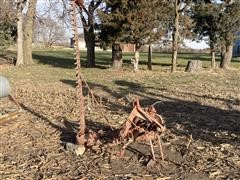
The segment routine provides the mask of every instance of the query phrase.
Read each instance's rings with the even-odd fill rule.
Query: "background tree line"
[[[211,48],[212,68],[215,68],[215,51],[218,47],[221,53],[221,59],[220,68],[228,68],[230,62],[232,58],[233,43],[237,36],[236,36],[240,26],[240,5],[239,1],[229,1],[219,2],[207,0],[200,1],[188,0],[152,1],[133,1],[127,0],[117,1],[119,0],[112,1],[106,0],[106,9],[100,12],[99,14],[102,20],[100,36],[104,43],[114,43],[118,41],[134,43],[136,47],[135,58],[139,45],[146,43],[152,38],[156,41],[160,40],[165,35],[172,34],[172,72],[176,71],[177,61],[177,52],[182,39],[189,38],[201,39],[204,37],[208,37],[208,42]],[[158,34],[159,27],[161,27],[162,34]]]

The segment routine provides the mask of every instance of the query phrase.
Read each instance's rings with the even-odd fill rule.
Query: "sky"
[[[42,15],[48,16],[48,14],[46,13],[50,6],[50,3],[49,2],[53,0],[38,0],[37,3],[37,14]],[[67,39],[70,39],[72,37],[72,33],[69,26],[68,28],[67,25],[61,21],[59,19],[59,23],[62,23],[63,26],[61,26],[65,29],[66,33],[66,35],[65,33]],[[52,7],[50,11],[50,12],[52,11],[53,12],[51,16],[52,17],[54,18],[54,15],[56,18],[56,14],[55,16],[54,13],[58,13],[61,14],[62,12],[61,3],[59,3],[57,7]],[[59,12],[57,12],[57,8],[59,8]],[[57,1],[62,2],[59,0],[54,0]]]
[[[194,49],[204,49],[209,48],[209,45],[205,42],[207,41],[198,41],[200,42],[196,41],[187,40],[184,42],[187,48],[188,47]]]

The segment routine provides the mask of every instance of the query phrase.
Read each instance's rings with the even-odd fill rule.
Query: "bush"
[[[3,54],[4,54],[6,49],[13,43],[15,35],[14,30],[15,32],[15,27],[12,23],[5,20],[4,21],[0,21],[0,53]]]

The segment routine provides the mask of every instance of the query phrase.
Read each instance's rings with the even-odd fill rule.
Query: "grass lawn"
[[[204,54],[179,54],[179,61],[178,71],[173,74],[169,72],[171,56],[169,54],[153,53],[153,71],[148,71],[146,65],[147,53],[141,53],[141,60],[140,71],[136,73],[131,72],[130,59],[133,54],[124,54],[124,69],[118,72],[111,69],[111,52],[96,52],[96,58],[97,68],[83,68],[83,74],[98,99],[102,100],[104,112],[114,127],[119,127],[127,118],[132,108],[132,101],[138,97],[142,106],[148,106],[159,100],[157,111],[165,118],[167,130],[162,140],[166,160],[158,162],[151,168],[146,168],[134,154],[129,151],[127,157],[122,159],[113,154],[113,148],[108,153],[97,155],[89,150],[84,157],[78,158],[62,149],[61,142],[72,137],[73,129],[67,131],[65,121],[77,121],[79,111],[75,91],[75,75],[73,55],[72,50],[54,49],[56,50],[33,50],[34,65],[25,67],[11,67],[1,69],[1,74],[9,78],[14,94],[18,101],[24,105],[26,112],[16,124],[1,129],[0,136],[0,154],[0,172],[14,172],[14,178],[7,173],[0,175],[1,179],[14,179],[18,177],[34,179],[41,177],[45,179],[77,179],[84,177],[96,179],[117,177],[124,178],[123,174],[142,179],[149,177],[170,177],[174,179],[240,179],[240,152],[239,148],[240,136],[240,63],[239,59],[233,59],[230,70],[225,71],[218,69],[214,72],[209,72],[210,61],[208,56]],[[87,91],[84,91],[86,96],[86,119],[89,126],[96,129],[100,129],[106,126],[104,118],[100,115],[99,110],[91,102],[87,95]],[[202,60],[205,68],[201,73],[184,73],[185,66],[190,59]],[[139,151],[148,152],[146,147],[137,146]],[[82,62],[85,63],[86,52],[82,52]],[[190,142],[188,138],[192,136],[190,146],[185,146]]]
[[[72,65],[72,60],[73,56],[72,54],[72,50],[69,49],[65,50],[60,50],[56,49],[58,50],[52,50],[34,51],[34,58],[38,60],[41,63],[45,64],[49,64],[61,67],[71,67]],[[210,58],[209,54],[203,54],[197,53],[193,54],[187,53],[179,53],[178,56],[178,63],[180,67],[182,66],[186,66],[188,60],[199,60],[203,61],[203,67],[208,68],[210,67]],[[157,53],[153,53],[153,68],[157,70],[162,68],[165,67],[169,67],[171,63],[171,54],[164,53],[160,53],[156,52]],[[96,54],[96,63],[98,67],[107,68],[111,66],[111,52],[107,51],[97,51]],[[140,68],[142,69],[146,69],[147,59],[147,55],[146,51],[141,53],[140,62]],[[130,60],[133,56],[133,53],[124,53],[123,58],[124,66],[130,66]],[[232,61],[231,66],[236,68],[240,68],[240,59],[238,58],[233,58]],[[83,65],[85,65],[86,59],[86,53],[84,50],[81,55],[82,55],[82,61]],[[217,56],[217,65],[219,65],[219,62],[220,58],[221,57]],[[69,61],[64,61],[67,60]]]
[[[8,76],[12,76],[21,80],[29,74],[27,79],[31,79],[35,81],[41,81],[42,78],[44,82],[47,77],[49,83],[50,82],[59,81],[59,77],[66,78],[66,79],[70,78],[74,79],[76,73],[72,69],[74,68],[73,51],[72,49],[52,49],[46,50],[34,50],[33,55],[34,60],[35,64],[30,67],[18,68],[20,69],[15,68],[13,72],[11,71],[3,71],[4,74]],[[103,51],[96,51],[96,68],[92,68],[88,69],[84,68],[86,61],[86,53],[84,50],[81,54],[81,60],[82,62],[84,75],[87,77],[88,81],[101,81],[99,78],[100,76],[111,81],[108,77],[129,76],[136,77],[159,74],[170,71],[171,58],[171,54],[161,53],[153,53],[153,71],[147,71],[147,53],[141,53],[140,62],[140,72],[135,75],[131,73],[132,67],[130,60],[133,56],[133,53],[125,53],[123,57],[123,67],[124,73],[119,72],[112,72],[110,68],[111,66],[111,52]],[[210,64],[210,57],[206,54],[183,54],[178,54],[178,68],[179,72],[177,74],[184,71],[188,60],[194,59],[198,60],[202,60],[204,69],[204,71],[208,71]],[[234,68],[240,68],[240,59],[235,57],[232,61],[231,66]],[[217,57],[217,67],[219,64],[219,57]],[[191,74],[190,76],[196,76]],[[170,75],[174,77],[176,75]]]

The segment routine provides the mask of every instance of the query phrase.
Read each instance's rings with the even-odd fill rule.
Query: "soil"
[[[240,123],[239,98],[237,93],[239,88],[234,85],[230,86],[232,94],[223,94],[231,91],[224,91],[225,86],[220,87],[219,92],[213,84],[214,94],[207,94],[207,88],[204,88],[204,83],[195,90],[196,84],[191,84],[191,94],[187,94],[189,86],[167,87],[160,89],[146,85],[140,86],[132,86],[128,89],[107,91],[108,89],[90,84],[103,106],[103,110],[115,128],[119,128],[126,119],[132,108],[131,103],[136,97],[140,98],[140,103],[144,106],[150,105],[157,101],[161,101],[155,106],[166,122],[167,130],[161,137],[164,155],[164,161],[160,157],[157,142],[154,142],[157,161],[151,161],[150,145],[146,142],[139,143],[135,142],[128,146],[124,157],[119,157],[119,151],[122,145],[114,146],[105,145],[111,136],[111,130],[96,106],[92,102],[90,97],[86,94],[86,118],[88,127],[95,131],[102,130],[106,136],[101,141],[105,144],[94,150],[88,149],[82,157],[78,157],[71,151],[65,148],[67,142],[75,143],[75,137],[78,127],[77,122],[78,112],[74,89],[71,85],[59,83],[53,84],[37,84],[14,82],[16,86],[13,93],[25,111],[15,120],[0,126],[0,179],[163,179],[240,179]],[[128,83],[115,82],[120,87]],[[173,93],[177,88],[178,94]],[[135,89],[134,93],[129,91]],[[109,92],[113,92],[110,97]],[[119,95],[114,96],[114,92]],[[215,95],[220,92],[219,96]]]

